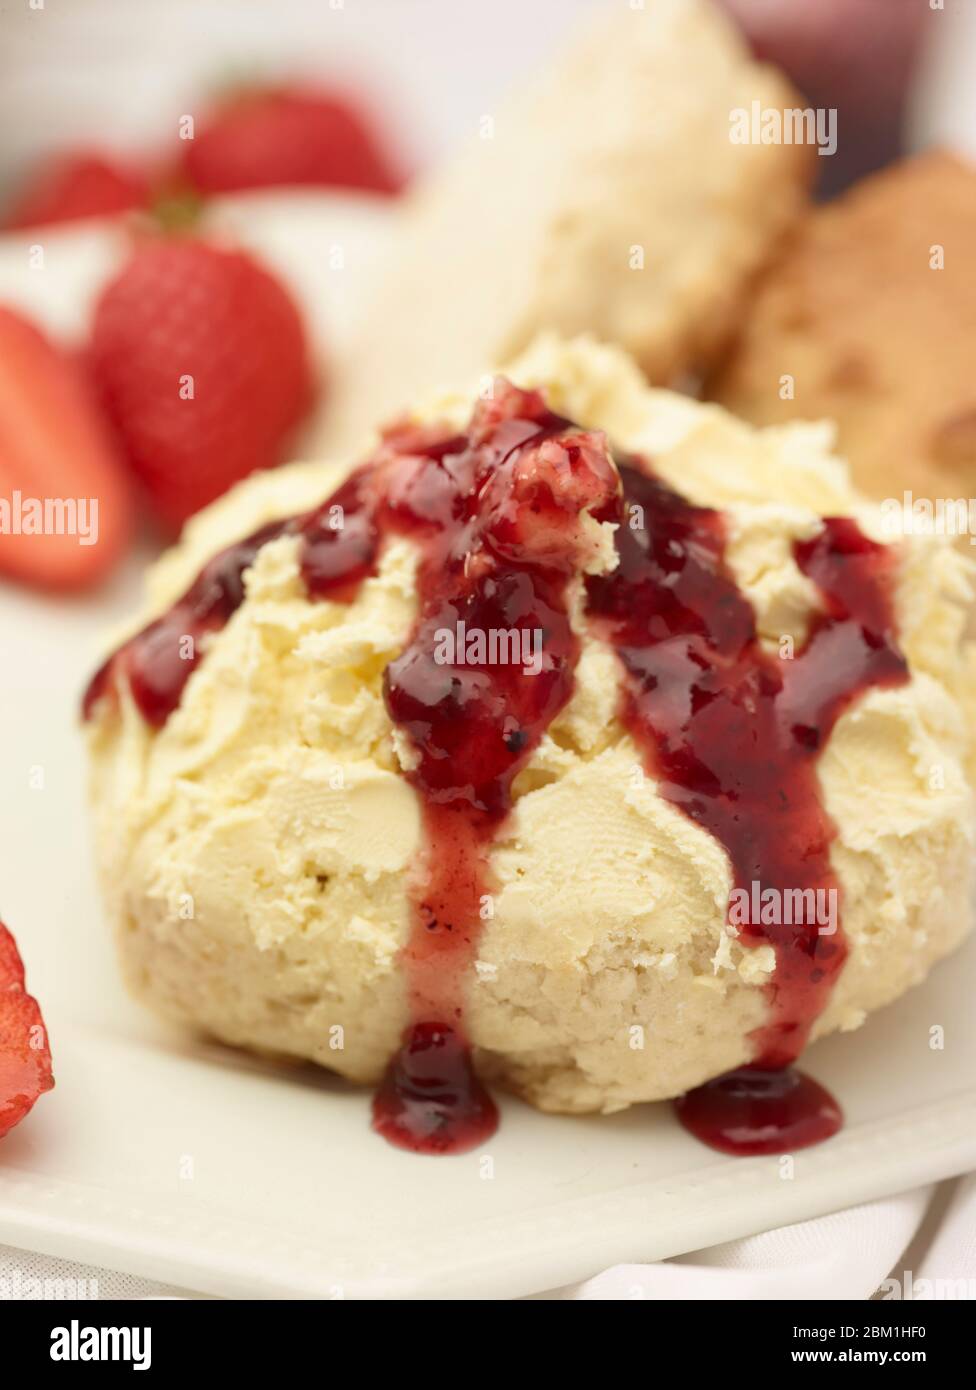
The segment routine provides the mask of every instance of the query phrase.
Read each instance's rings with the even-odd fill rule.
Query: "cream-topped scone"
[[[89,700],[92,791],[102,884],[128,982],[158,1012],[233,1044],[315,1061],[361,1083],[381,1080],[410,1025],[457,1026],[479,1072],[554,1112],[608,1111],[680,1094],[751,1060],[788,1061],[773,1033],[806,1039],[849,1028],[920,980],[967,932],[973,841],[968,668],[962,637],[970,584],[966,561],[936,537],[890,545],[880,515],[854,492],[824,425],[755,430],[716,407],[650,388],[620,350],[546,336],[494,378],[434,397],[386,437],[365,474],[348,463],[301,463],[249,479],[193,520],[180,543],[151,569],[141,625],[157,621],[108,665]],[[813,892],[808,978],[788,930],[750,915],[749,892],[768,875],[779,894]],[[508,614],[518,660],[508,667],[464,649],[487,612]],[[439,667],[445,612],[468,625]],[[245,553],[236,543],[267,525]]]

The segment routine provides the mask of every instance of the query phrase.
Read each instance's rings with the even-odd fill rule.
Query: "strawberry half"
[[[185,146],[181,172],[193,188],[204,194],[283,185],[314,185],[364,189],[382,193],[396,193],[404,182],[360,111],[344,97],[323,90],[296,87],[244,90],[217,108]]]
[[[130,539],[131,509],[128,483],[81,364],[54,346],[35,326],[19,314],[0,305],[0,573],[50,589],[78,589],[100,580],[116,563]]]
[[[0,922],[0,1139],[26,1116],[41,1094],[51,1089],[54,1084],[47,1032],[36,1000],[26,992],[24,968],[13,937],[4,925]]]
[[[296,305],[278,281],[249,256],[182,236],[146,241],[100,298],[93,319],[91,358],[96,382],[133,468],[149,492],[159,518],[174,527],[253,470],[281,463],[287,440],[314,400],[314,383],[303,326]]]
[[[138,170],[97,153],[83,151],[55,157],[43,165],[31,175],[3,219],[3,226],[11,230],[60,223],[97,216],[105,216],[148,207],[150,202],[149,183]]]

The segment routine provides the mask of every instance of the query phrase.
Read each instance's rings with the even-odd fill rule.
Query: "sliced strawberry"
[[[150,191],[148,180],[135,168],[93,152],[81,151],[54,157],[31,175],[3,219],[3,225],[11,230],[114,214],[149,207]]]
[[[0,922],[0,1139],[24,1118],[41,1094],[54,1086],[48,1036],[37,1001],[25,991],[24,968],[13,937],[4,925]]]
[[[345,97],[324,90],[290,87],[241,91],[206,119],[183,151],[183,175],[196,190],[205,194],[281,185],[311,185],[356,188],[385,193],[397,192],[404,182],[361,112]]]
[[[93,322],[91,359],[96,381],[125,448],[128,461],[149,492],[161,521],[174,527],[253,470],[281,463],[288,439],[314,399],[314,383],[303,326],[295,303],[277,280],[249,256],[176,235],[146,241],[98,301]]]
[[[48,341],[35,326],[10,309],[0,306],[0,573],[53,590],[82,588],[102,578],[120,557],[131,535],[131,514],[128,483],[82,366]]]

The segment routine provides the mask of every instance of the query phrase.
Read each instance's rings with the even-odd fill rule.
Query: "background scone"
[[[753,62],[735,26],[708,0],[656,0],[638,9],[625,4],[589,25],[548,70],[528,76],[516,98],[485,116],[479,134],[444,171],[434,173],[407,201],[386,276],[380,281],[352,352],[336,365],[337,378],[324,425],[328,449],[358,447],[366,431],[411,403],[434,382],[464,379],[523,350],[542,328],[569,334],[586,331],[627,348],[651,380],[664,385],[710,364],[736,325],[749,285],[804,206],[815,158],[811,147],[730,143],[730,113],[757,100],[764,109],[793,105],[798,98],[778,72]]]
[[[971,496],[976,485],[976,288],[972,259],[976,236],[976,169],[961,159],[939,152],[918,157],[863,182],[842,198],[814,213],[760,286],[731,359],[713,383],[710,394],[734,412],[757,424],[826,417],[837,422],[839,450],[848,458],[857,486],[878,498],[898,497],[907,489],[927,498]]]
[[[398,954],[410,926],[405,877],[421,845],[418,804],[402,773],[412,754],[392,726],[382,698],[383,669],[402,651],[414,618],[416,555],[409,540],[393,541],[351,605],[308,600],[298,572],[294,537],[266,544],[249,573],[245,600],[212,643],[163,728],[149,728],[124,688],[119,708],[100,707],[91,724],[92,783],[102,879],[127,978],[157,1010],[234,1043],[315,1060],[361,1082],[379,1079],[408,1017]],[[513,1086],[542,1108],[564,1111],[610,1110],[678,1094],[751,1058],[750,1034],[766,1017],[772,949],[743,947],[724,930],[731,870],[721,845],[662,796],[618,718],[619,676],[614,653],[584,632],[574,692],[515,785],[514,809],[490,853],[495,915],[486,922],[468,992],[465,1021],[483,1073]],[[896,596],[901,642],[914,674],[903,686],[869,691],[841,716],[819,763],[823,796],[839,833],[831,851],[851,954],[815,1034],[852,1027],[917,981],[964,936],[969,922],[973,805],[964,765],[970,737],[960,639],[968,587],[964,559],[937,538],[909,542]],[[635,366],[616,350],[546,338],[506,370],[517,384],[543,386],[552,407],[654,461],[660,475],[696,503],[725,508],[730,528],[727,562],[755,610],[760,634],[774,650],[784,632],[803,642],[817,593],[794,562],[792,542],[818,532],[820,514],[850,513],[882,540],[878,519],[856,496],[822,426],[755,432],[717,408],[645,386]],[[330,464],[302,464],[247,481],[192,522],[183,541],[150,573],[148,618],[176,599],[213,552],[269,520],[323,501],[344,471]],[[473,400],[470,391],[434,399],[421,416],[464,426]],[[644,1048],[630,1046],[636,1024],[647,1032]]]

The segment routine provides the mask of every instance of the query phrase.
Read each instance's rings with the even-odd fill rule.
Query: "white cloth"
[[[961,1297],[976,1298],[976,1174],[937,1186],[922,1188],[810,1221],[777,1229],[656,1264],[616,1266],[581,1284],[541,1296],[562,1299],[609,1300],[632,1299],[675,1300],[788,1300]]]
[[[581,1284],[535,1295],[536,1299],[627,1300],[866,1300],[875,1297],[976,1299],[976,1175],[954,1180],[658,1263],[615,1266]],[[189,1291],[109,1270],[94,1268],[0,1245],[0,1296],[37,1299],[63,1296],[71,1281],[94,1281],[93,1296],[131,1300],[201,1296]]]

